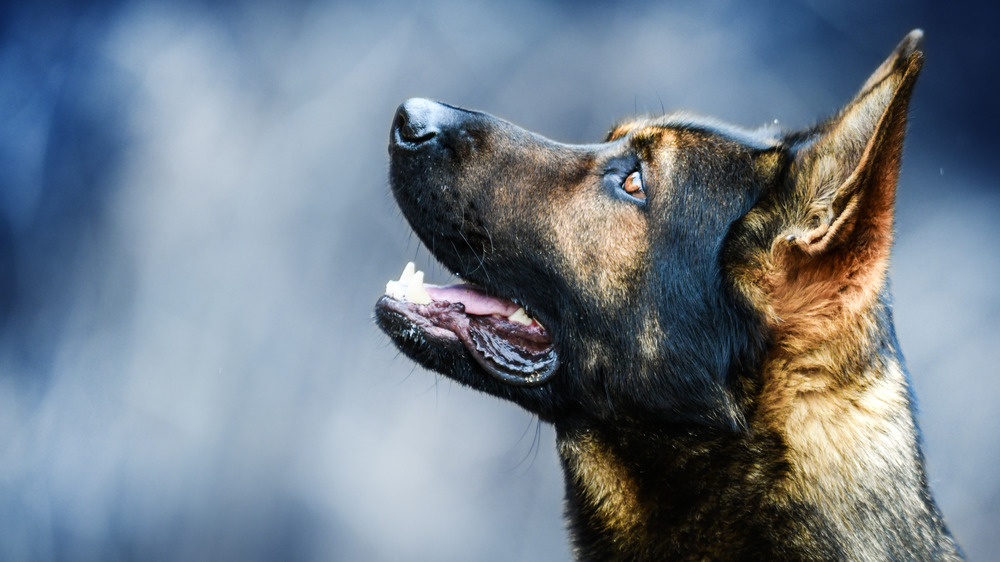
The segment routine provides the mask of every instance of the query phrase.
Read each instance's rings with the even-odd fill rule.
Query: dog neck
[[[752,552],[746,539],[751,537],[749,521],[761,508],[754,499],[766,496],[766,488],[780,480],[785,470],[778,439],[773,434],[756,439],[690,427],[665,427],[658,433],[627,424],[558,428],[559,450],[566,478],[567,509],[577,560],[725,559],[730,551]]]
[[[827,559],[956,559],[960,556],[929,493],[904,369],[898,354],[887,307],[874,309],[850,329],[809,352],[786,355],[777,344],[765,364],[746,431],[734,432],[694,425],[661,424],[657,430],[648,422],[570,423],[557,427],[560,453],[566,478],[568,513],[578,559],[730,559],[736,554],[763,559],[807,557],[820,553]],[[854,346],[856,353],[832,357],[828,349],[845,349],[838,337],[857,338],[857,330],[867,331],[869,346]]]

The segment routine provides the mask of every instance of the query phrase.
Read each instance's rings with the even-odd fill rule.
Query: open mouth
[[[470,284],[461,284],[445,286],[428,285],[423,282],[424,272],[417,271],[412,261],[405,268],[399,280],[389,282],[386,287],[386,295],[379,300],[378,307],[403,317],[413,327],[419,329],[430,342],[459,340],[470,354],[483,369],[504,383],[523,386],[542,384],[552,376],[558,366],[558,358],[549,332],[521,306],[510,300],[489,295],[483,288]]]

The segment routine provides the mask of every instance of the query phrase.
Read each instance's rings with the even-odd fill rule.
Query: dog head
[[[778,350],[821,344],[833,324],[849,323],[880,298],[892,231],[892,206],[909,95],[922,61],[919,32],[912,32],[866,82],[857,97],[835,117],[806,131],[747,130],[684,114],[634,120],[615,127],[604,142],[587,145],[560,144],[486,114],[419,99],[407,100],[397,111],[390,132],[391,190],[413,230],[443,265],[469,283],[446,287],[426,286],[407,272],[376,305],[376,321],[404,352],[423,365],[477,389],[513,401],[548,420],[579,416],[611,419],[626,415],[674,421],[692,420],[727,427],[742,425],[761,382],[761,369]]]

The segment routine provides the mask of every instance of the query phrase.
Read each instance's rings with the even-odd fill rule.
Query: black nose
[[[432,139],[440,133],[440,127],[446,114],[445,107],[429,100],[418,98],[414,98],[406,101],[397,109],[393,124],[393,136],[395,141],[415,145],[424,143]]]

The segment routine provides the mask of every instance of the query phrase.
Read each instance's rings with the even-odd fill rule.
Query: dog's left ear
[[[790,240],[807,255],[816,256],[843,244],[870,244],[878,240],[891,241],[892,211],[905,130],[908,102],[923,59],[919,47],[923,32],[916,30],[906,36],[893,53],[868,79],[857,96],[834,118],[819,128],[818,133],[796,151],[791,172],[799,192],[809,204],[808,230]]]
[[[816,284],[832,283],[829,289],[844,292],[844,283],[871,291],[884,274],[892,241],[894,196],[898,176],[909,99],[923,60],[919,47],[923,32],[917,29],[906,36],[892,54],[867,80],[856,97],[836,116],[796,142],[789,175],[794,184],[794,220],[775,242],[774,255],[785,293],[790,290],[802,297],[807,294],[817,297]]]

